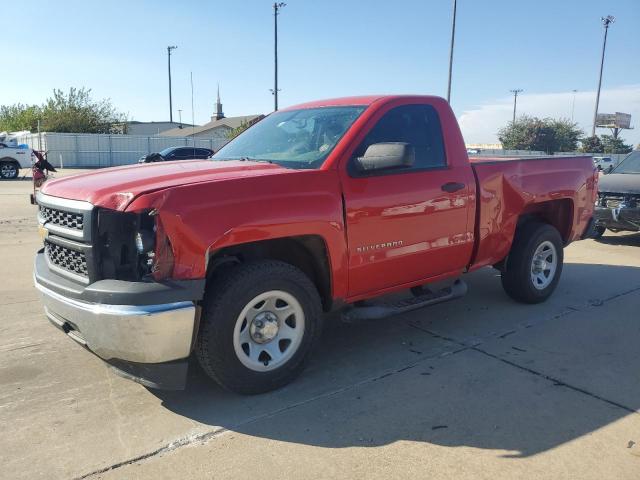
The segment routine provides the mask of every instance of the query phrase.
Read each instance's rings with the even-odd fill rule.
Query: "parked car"
[[[153,153],[142,156],[137,163],[151,163],[165,161],[187,160],[196,159],[206,159],[210,157],[214,154],[213,150],[207,148],[195,147],[169,147],[157,153]]]
[[[596,156],[598,157],[593,157],[594,166],[600,171],[606,173],[610,173],[614,167],[615,163],[611,157],[602,157]]]
[[[323,312],[337,310],[351,320],[379,318],[458,298],[467,292],[462,274],[490,265],[501,272],[501,283],[508,296],[522,303],[543,303],[557,287],[563,267],[563,247],[590,232],[598,179],[589,156],[534,158],[469,158],[454,114],[446,100],[430,96],[367,96],[313,102],[277,111],[240,134],[207,161],[157,163],[152,165],[119,167],[47,182],[38,196],[40,225],[45,247],[36,255],[34,278],[52,323],[127,377],[153,387],[183,388],[189,357],[193,351],[207,374],[227,389],[249,395],[285,386],[303,370],[322,330]],[[413,297],[392,304],[378,299],[382,295],[412,288]]]
[[[0,178],[5,179],[14,179],[18,177],[20,168],[21,169],[31,168],[32,164],[31,157],[32,153],[31,149],[23,147],[12,147],[3,142],[0,142]]]
[[[607,175],[600,180],[598,198],[595,209],[595,237],[601,237],[607,229],[615,232],[620,231],[640,231],[640,149],[632,152],[616,167]]]

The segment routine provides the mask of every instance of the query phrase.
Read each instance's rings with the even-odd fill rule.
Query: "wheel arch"
[[[282,261],[298,268],[307,275],[316,287],[321,297],[323,308],[326,312],[332,308],[332,283],[329,253],[325,240],[319,235],[300,235],[296,236],[269,239],[238,244],[225,247],[210,253],[207,263],[207,282],[212,281],[223,269],[251,261],[269,259]]]
[[[21,167],[21,166],[18,160],[14,158],[10,157],[2,157],[4,158],[0,158],[0,163],[8,163],[15,164],[19,170]]]
[[[525,224],[532,221],[549,224],[558,230],[565,244],[569,242],[572,229],[574,213],[574,203],[572,199],[567,198],[553,200],[530,204],[523,211],[519,217],[516,229],[520,228]]]

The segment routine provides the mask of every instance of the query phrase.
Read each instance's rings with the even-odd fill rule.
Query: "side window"
[[[194,152],[198,151],[192,147],[184,147],[179,149],[176,153],[179,159],[192,159],[195,157]]]
[[[392,109],[385,114],[371,130],[360,145],[356,148],[353,157],[362,157],[370,145],[377,143],[390,142],[405,142],[413,146],[415,151],[415,162],[412,168],[400,170],[403,172],[442,167],[446,166],[446,161],[441,126],[436,110],[430,105],[421,105],[417,104],[397,107]],[[392,173],[399,173],[397,169]],[[384,174],[384,170],[377,173]]]

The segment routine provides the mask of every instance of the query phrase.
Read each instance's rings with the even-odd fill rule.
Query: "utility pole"
[[[606,17],[601,17],[601,21],[604,27],[604,33],[602,51],[598,86],[596,98],[595,108],[593,121],[592,132],[591,137],[595,136],[596,123],[598,111],[602,79],[603,70],[605,54],[607,37],[608,29],[610,25],[615,22],[615,17],[609,15]]]
[[[170,118],[170,122],[173,122],[172,111],[172,97],[171,74],[171,54],[172,50],[179,48],[176,46],[167,46],[168,62],[168,69],[169,91],[169,100]]]
[[[450,47],[449,70],[448,79],[447,98],[447,102],[450,103],[451,90],[452,74],[453,59],[454,47],[455,34],[456,18],[457,0],[453,0],[453,12],[452,19],[451,38]]]
[[[279,10],[287,4],[283,2],[277,2],[273,4],[274,14],[274,88],[270,90],[274,96],[274,111],[278,111],[278,94],[279,90],[278,85],[278,20]]]
[[[509,91],[514,94],[514,101],[513,114],[513,118],[512,123],[514,123],[515,125],[516,120],[516,116],[517,98],[518,94],[522,92],[524,90],[520,89],[514,89]]]
[[[572,90],[573,93],[571,111],[571,121],[573,124],[574,118],[575,102],[577,90],[576,89]]]
[[[191,95],[191,99],[192,121],[192,134],[193,140],[194,154],[195,152],[195,146],[196,142],[195,131],[195,125],[194,104],[194,96],[193,79],[193,75],[191,71],[190,73]]]

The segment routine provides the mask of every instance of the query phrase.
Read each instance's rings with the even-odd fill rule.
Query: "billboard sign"
[[[631,115],[626,113],[616,112],[615,114],[611,114],[599,113],[596,118],[596,126],[603,128],[612,128],[629,129],[631,122]]]

